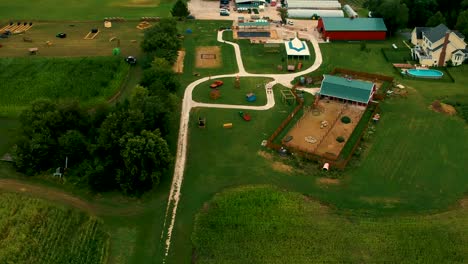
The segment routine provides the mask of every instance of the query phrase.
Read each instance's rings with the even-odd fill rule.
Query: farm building
[[[267,2],[264,0],[236,0],[235,3],[237,8],[243,8],[258,7],[265,4]]]
[[[329,10],[309,9],[288,9],[288,17],[291,18],[305,18],[309,19],[313,17],[314,15],[320,17],[344,17],[344,14],[342,10]]]
[[[289,41],[285,42],[285,47],[287,55],[288,61],[291,57],[293,59],[295,58],[300,59],[298,58],[309,59],[310,57],[310,52],[308,47],[305,41],[302,41],[296,37],[296,38],[293,39]]]
[[[320,92],[319,92],[322,97],[326,96],[331,99],[354,103],[360,105],[367,105],[372,98],[376,90],[376,87],[374,83],[370,82],[337,76],[329,75],[325,75],[321,85]]]
[[[263,37],[270,37],[270,23],[266,20],[257,20],[254,22],[250,22],[238,23],[238,30],[237,34],[239,38]]]
[[[292,1],[288,1],[287,8],[290,9],[316,9],[333,10],[337,10],[341,9],[341,4],[337,1],[304,1],[290,0]]]
[[[319,19],[317,29],[322,35],[322,39],[333,40],[385,40],[387,29],[382,18],[338,18],[324,17]]]

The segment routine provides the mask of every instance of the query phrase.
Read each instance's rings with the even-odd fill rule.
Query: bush
[[[345,124],[347,124],[351,122],[351,118],[347,116],[343,116],[341,119],[341,122]]]
[[[340,143],[341,143],[345,141],[345,138],[341,136],[340,136],[336,138],[336,141]]]

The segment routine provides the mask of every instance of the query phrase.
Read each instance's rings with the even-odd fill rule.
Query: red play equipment
[[[210,86],[210,88],[215,88],[219,87],[223,85],[223,81],[219,80],[215,80]]]
[[[242,111],[239,111],[240,118],[241,116],[245,121],[249,121],[251,120],[251,116],[247,113],[243,113]]]

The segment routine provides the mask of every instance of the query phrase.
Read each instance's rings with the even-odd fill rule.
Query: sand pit
[[[219,46],[201,46],[196,48],[196,68],[217,68],[221,66],[222,64],[221,55]]]
[[[360,119],[365,109],[364,107],[340,103],[341,102],[321,100],[320,103],[322,110],[319,115],[311,111],[306,111],[301,118],[288,133],[286,137],[292,136],[291,140],[285,143],[285,145],[307,152],[319,155],[338,156],[346,142],[340,143],[335,140],[339,136],[343,136],[347,141]],[[347,116],[351,118],[351,123],[345,124],[340,121],[342,116]],[[326,126],[323,125],[326,121]],[[315,140],[310,140],[312,138]]]
[[[436,112],[442,113],[448,115],[455,115],[456,113],[456,109],[452,106],[438,101],[434,101],[428,108]]]
[[[173,71],[177,73],[183,73],[183,69],[184,65],[185,51],[181,50],[178,51],[178,56],[177,60],[174,64],[173,67]]]

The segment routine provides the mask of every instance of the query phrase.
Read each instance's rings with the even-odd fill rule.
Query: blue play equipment
[[[193,32],[192,29],[188,28],[187,30],[186,28],[186,33],[189,34],[191,34]]]
[[[253,93],[248,93],[250,94],[246,94],[246,99],[248,102],[252,102],[256,101],[256,97],[257,98],[255,94]]]

